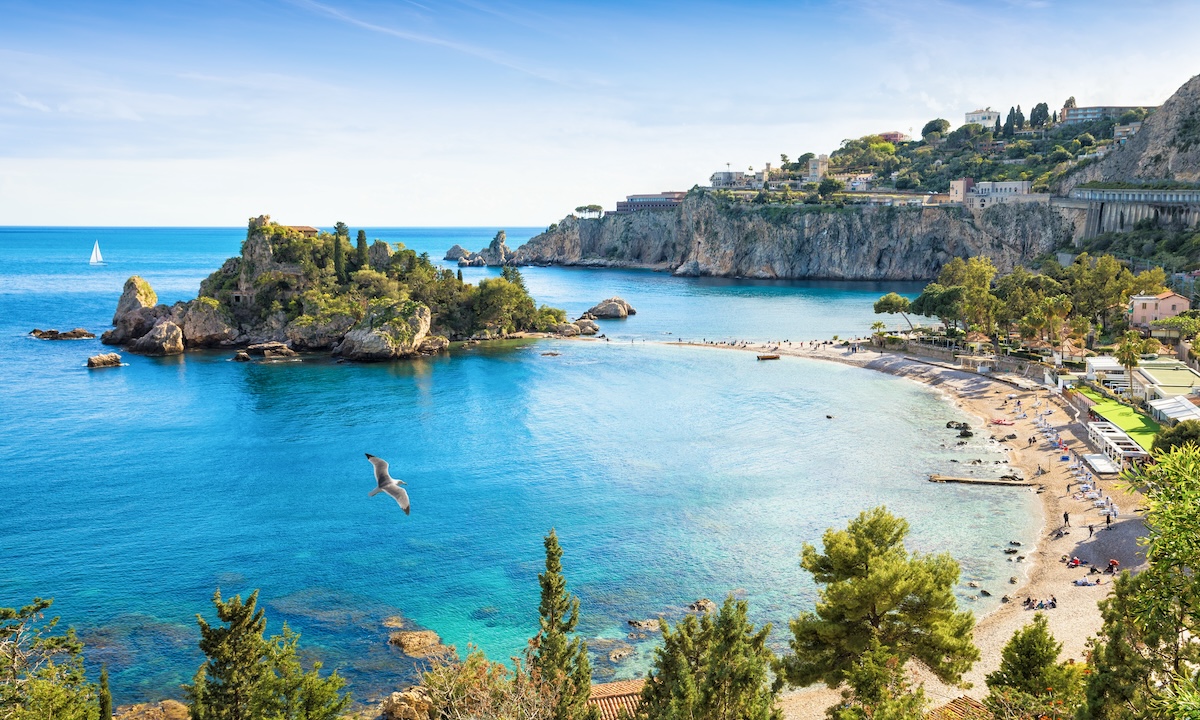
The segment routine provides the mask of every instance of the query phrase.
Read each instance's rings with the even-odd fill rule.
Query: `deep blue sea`
[[[534,341],[477,347],[432,359],[390,364],[337,364],[316,355],[297,363],[233,364],[230,351],[151,359],[125,353],[126,367],[89,372],[84,359],[104,349],[99,341],[47,342],[26,335],[33,328],[106,330],[126,277],[140,273],[167,303],[195,297],[200,280],[238,250],[245,229],[0,228],[0,607],[53,596],[54,610],[88,642],[90,662],[108,664],[118,704],[177,695],[199,665],[195,613],[211,616],[210,596],[259,590],[274,632],[284,620],[302,634],[302,646],[347,677],[357,699],[372,698],[413,677],[414,663],[386,644],[385,616],[400,615],[462,649],[471,642],[498,660],[515,655],[534,632],[543,535],[553,526],[560,536],[569,586],[582,600],[581,632],[594,643],[597,681],[644,673],[655,639],[627,641],[627,619],[678,616],[696,598],[745,597],[757,622],[773,622],[777,649],[786,643],[786,620],[814,602],[814,586],[797,562],[802,543],[882,502],[912,522],[911,548],[954,553],[970,578],[999,594],[1013,569],[999,548],[1036,532],[1036,500],[1019,490],[929,484],[926,473],[952,471],[951,460],[1001,457],[980,441],[957,448],[945,421],[965,418],[941,395],[913,382],[843,365],[791,358],[761,364],[745,353],[651,343],[678,338],[812,339],[864,334],[874,320],[871,302],[886,291],[919,292],[915,285],[688,279],[641,271],[526,268],[526,282],[538,301],[566,308],[573,318],[600,299],[620,294],[639,310],[626,321],[600,321],[613,342]],[[495,228],[368,230],[368,234],[441,257],[452,244],[484,248]],[[374,482],[363,452],[383,456],[409,485],[414,510],[408,518],[385,496],[366,497]],[[615,641],[634,644],[634,656],[613,666],[606,655]],[[107,266],[86,264],[94,240],[100,240]],[[536,230],[508,229],[513,248]],[[464,277],[473,282],[496,271],[471,268]]]

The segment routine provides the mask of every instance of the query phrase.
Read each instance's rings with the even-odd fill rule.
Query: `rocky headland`
[[[778,279],[917,280],[935,278],[941,266],[954,257],[989,256],[1005,272],[1069,241],[1076,233],[1074,217],[1042,203],[996,205],[978,213],[958,206],[888,207],[754,206],[729,202],[707,191],[693,190],[677,209],[642,211],[587,220],[571,215],[516,249],[509,262],[518,265],[561,265],[655,269],[685,276],[717,276]]]
[[[362,234],[356,249],[345,232],[313,234],[271,222],[269,215],[251,219],[241,254],[229,260],[202,282],[198,298],[168,306],[161,303],[147,281],[137,276],[127,279],[113,318],[113,328],[102,335],[102,342],[145,355],[174,355],[196,348],[245,348],[236,359],[289,357],[300,351],[323,351],[350,360],[383,361],[445,351],[453,339],[490,339],[530,331],[551,332],[567,319],[561,310],[535,306],[518,275],[486,279],[475,285],[465,284],[450,271],[436,269],[425,256],[378,240],[368,246]],[[508,264],[510,254],[501,231],[483,253],[487,263]]]

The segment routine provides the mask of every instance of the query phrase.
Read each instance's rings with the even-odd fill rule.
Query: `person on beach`
[[[1069,512],[1064,512],[1063,515],[1064,525],[1068,527],[1070,527],[1069,516]]]
[[[1094,526],[1091,524],[1088,525],[1089,533],[1089,538],[1093,537],[1094,531]]]

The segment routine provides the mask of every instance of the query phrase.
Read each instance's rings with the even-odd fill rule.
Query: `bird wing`
[[[374,474],[378,484],[382,488],[384,485],[393,481],[389,473],[389,466],[387,462],[381,458],[367,454],[367,458],[374,468]]]
[[[383,487],[383,491],[395,499],[400,507],[406,515],[410,515],[410,503],[408,495],[404,488],[394,484],[391,484]]]

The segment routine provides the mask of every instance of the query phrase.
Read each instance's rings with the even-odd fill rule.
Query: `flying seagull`
[[[410,515],[410,504],[408,494],[400,485],[407,484],[402,480],[396,480],[391,477],[388,470],[388,464],[385,460],[367,453],[366,457],[374,467],[374,472],[378,487],[370,492],[368,496],[373,496],[382,491],[394,498],[406,515]]]

